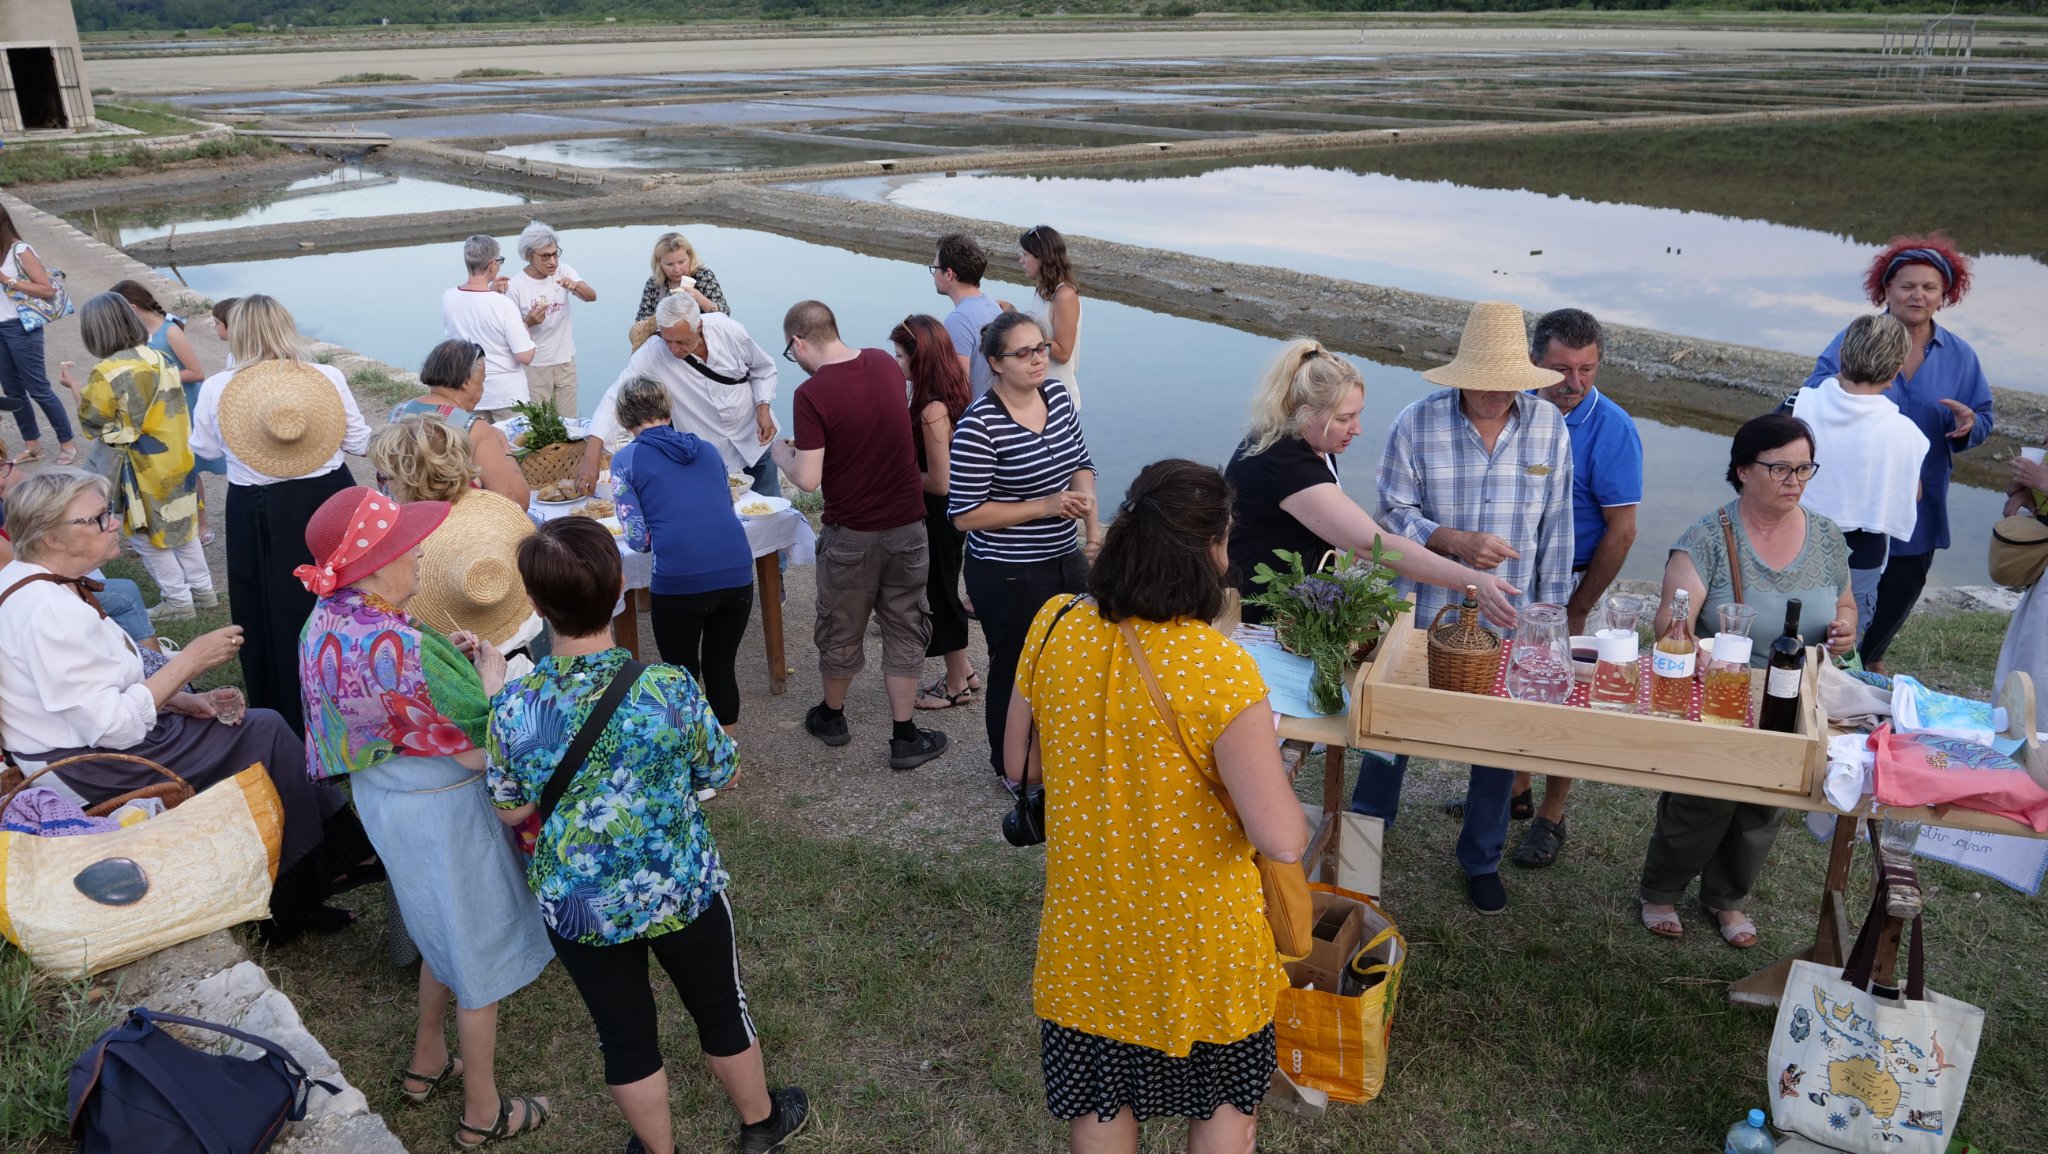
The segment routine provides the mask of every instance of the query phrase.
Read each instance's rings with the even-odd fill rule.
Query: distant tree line
[[[996,14],[1025,15],[1063,11],[1182,17],[1203,11],[1272,12],[1528,12],[1559,9],[1598,11],[1680,10],[1917,13],[1936,7],[1925,0],[1580,0],[1569,5],[1552,0],[1170,0],[888,0],[72,0],[80,28],[89,31],[253,30],[262,27],[495,23],[649,21],[695,18],[794,18]],[[1971,14],[2035,14],[2048,9],[2048,0],[1962,0],[1957,10]]]

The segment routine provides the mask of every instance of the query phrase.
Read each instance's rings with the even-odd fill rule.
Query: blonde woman
[[[253,294],[239,299],[228,321],[233,368],[207,378],[192,418],[191,450],[199,456],[227,459],[227,579],[232,621],[246,630],[241,659],[250,708],[276,709],[297,733],[304,734],[303,708],[298,688],[298,639],[316,599],[293,574],[295,569],[313,561],[303,535],[316,510],[332,495],[352,486],[343,453],[360,455],[367,450],[371,432],[342,373],[329,365],[308,363],[304,342],[289,311],[272,296]],[[267,364],[265,389],[279,398],[302,397],[307,405],[323,385],[337,393],[345,418],[341,445],[323,457],[307,452],[302,438],[279,436],[286,430],[259,430],[256,439],[271,446],[273,467],[287,468],[288,475],[267,474],[240,457],[228,443],[221,414],[222,393],[237,375]],[[257,425],[265,419],[261,412],[249,415]]]
[[[456,503],[472,488],[480,488],[480,472],[474,461],[468,440],[461,432],[434,416],[411,415],[400,418],[373,435],[368,454],[376,473],[379,488],[402,505],[426,500]]]
[[[635,319],[640,322],[651,317],[662,298],[675,293],[687,291],[703,312],[731,313],[715,274],[701,264],[695,249],[680,232],[667,232],[655,241],[650,263],[652,274],[647,281]],[[682,283],[687,276],[695,283],[686,290]]]
[[[1403,578],[1452,589],[1476,585],[1483,613],[1497,624],[1512,624],[1517,616],[1510,599],[1521,592],[1497,577],[1431,552],[1421,543],[1388,532],[1340,487],[1337,459],[1360,433],[1365,384],[1355,365],[1309,338],[1289,342],[1256,389],[1250,428],[1224,470],[1233,492],[1233,514],[1228,543],[1229,560],[1241,595],[1259,591],[1250,580],[1261,562],[1279,567],[1274,555],[1279,550],[1299,553],[1311,567],[1330,549],[1368,551],[1380,536],[1386,549],[1401,554],[1389,564]],[[1256,607],[1246,606],[1247,620],[1262,618]]]

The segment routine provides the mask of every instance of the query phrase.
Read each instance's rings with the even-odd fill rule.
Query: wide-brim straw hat
[[[222,390],[219,407],[220,422],[226,447],[247,467],[273,478],[299,478],[320,469],[342,447],[347,415],[337,386],[313,365],[295,361],[265,360],[239,368]]]
[[[1455,358],[1447,364],[1423,371],[1422,378],[1435,384],[1474,391],[1520,392],[1557,385],[1563,374],[1534,365],[1530,359],[1528,334],[1520,306],[1509,302],[1483,301],[1474,304],[1463,331]]]
[[[407,606],[408,612],[444,633],[467,630],[497,646],[507,641],[534,612],[515,562],[519,543],[536,529],[525,511],[501,495],[475,488],[457,499],[444,523],[423,543],[420,588]]]

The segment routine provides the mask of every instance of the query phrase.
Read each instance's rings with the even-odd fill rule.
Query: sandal
[[[1528,820],[1534,816],[1535,808],[1533,801],[1533,788],[1514,794],[1511,799],[1510,815],[1512,820]]]
[[[1647,902],[1640,907],[1640,917],[1645,928],[1654,935],[1671,939],[1681,938],[1684,933],[1683,925],[1675,908],[1667,913],[1651,914]]]
[[[68,466],[74,464],[79,458],[79,451],[76,445],[69,445],[62,448],[55,460],[55,464],[62,466]]]
[[[438,1076],[424,1075],[409,1069],[403,1069],[399,1075],[399,1093],[407,1101],[415,1105],[427,1103],[433,1095],[451,1076],[458,1076],[459,1058],[451,1053]],[[405,1087],[408,1080],[425,1084],[426,1090],[414,1091]]]
[[[1721,922],[1719,912],[1710,910],[1706,912],[1714,916],[1721,938],[1728,945],[1741,951],[1755,947],[1760,940],[1753,922],[1746,915],[1731,923]]]
[[[18,465],[44,460],[44,454],[40,444],[26,446],[23,452],[13,460]]]
[[[1541,817],[1535,817],[1526,829],[1520,845],[1512,857],[1514,864],[1526,868],[1545,868],[1554,864],[1568,835],[1567,823],[1564,818],[1555,823]]]
[[[922,687],[914,704],[917,709],[928,710],[940,710],[952,708],[971,701],[975,695],[975,687],[971,684],[956,693],[947,693],[945,682],[942,678],[932,684]]]
[[[481,1129],[459,1120],[452,1140],[459,1150],[475,1150],[496,1142],[509,1140],[532,1132],[542,1127],[550,1116],[549,1108],[538,1099],[528,1096],[509,1099],[501,1095],[496,1123],[488,1130]],[[524,1106],[524,1118],[518,1128],[509,1128],[513,1102]],[[476,1136],[475,1142],[464,1142],[464,1133]]]

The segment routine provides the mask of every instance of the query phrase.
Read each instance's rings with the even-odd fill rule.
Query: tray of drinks
[[[1507,662],[1492,694],[1463,693],[1429,687],[1426,637],[1406,612],[1395,621],[1354,684],[1351,745],[1362,748],[1387,748],[1476,763],[1746,800],[1768,801],[1772,796],[1812,797],[1825,773],[1826,726],[1815,691],[1821,652],[1807,651],[1790,733],[1751,728],[1762,697],[1764,670],[1725,670],[1714,699],[1725,714],[1740,700],[1743,722],[1724,716],[1717,725],[1701,720],[1709,699],[1697,659],[1684,668],[1685,716],[1658,716],[1652,649],[1641,652],[1635,711],[1590,707],[1590,683],[1575,683],[1543,700],[1520,699],[1506,692]],[[1666,694],[1674,689],[1673,679],[1665,678]]]

